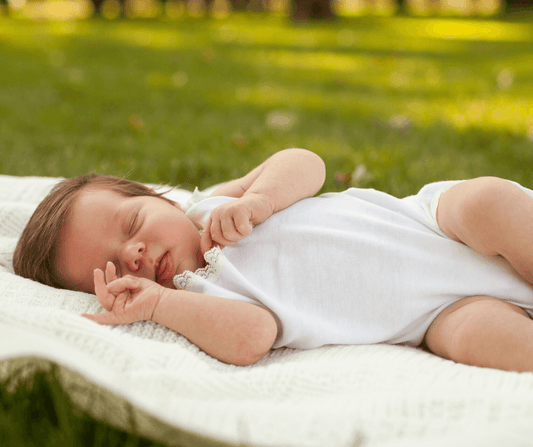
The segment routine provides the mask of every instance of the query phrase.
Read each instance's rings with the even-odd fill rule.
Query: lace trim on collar
[[[224,262],[225,257],[221,248],[219,247],[215,247],[204,254],[204,258],[207,262],[206,266],[198,269],[194,272],[188,270],[178,275],[175,275],[173,279],[174,286],[179,290],[190,290],[200,278],[206,280],[213,282],[217,280],[220,275],[220,270]]]

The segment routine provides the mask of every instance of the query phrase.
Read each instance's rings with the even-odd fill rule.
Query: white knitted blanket
[[[397,346],[332,346],[309,351],[282,349],[273,351],[256,365],[244,367],[226,365],[208,356],[177,334],[150,321],[117,327],[100,326],[79,316],[83,312],[95,313],[102,310],[93,295],[58,290],[15,276],[12,271],[11,257],[17,238],[35,207],[58,179],[0,176],[0,373],[6,375],[22,362],[53,362],[59,365],[60,378],[75,401],[96,417],[124,427],[133,418],[138,432],[172,444],[199,445],[198,434],[208,437],[202,445],[220,445],[224,442],[252,446],[343,447],[532,446],[533,442],[533,373],[520,374],[458,365],[417,349]],[[186,200],[190,193],[178,190],[176,198]],[[129,413],[123,413],[124,402],[131,404]]]

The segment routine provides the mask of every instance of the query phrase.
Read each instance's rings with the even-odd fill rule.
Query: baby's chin
[[[176,289],[176,288],[173,281],[174,277],[183,273],[187,271],[190,271],[194,273],[197,269],[195,265],[191,265],[190,267],[192,267],[190,269],[185,267],[184,269],[182,265],[181,264],[175,272],[174,276],[168,281],[162,284],[163,287],[172,289]]]
[[[163,287],[171,289],[176,289],[176,288],[173,283],[173,281],[170,281],[168,282],[164,284],[163,283]]]
[[[187,271],[193,272],[200,268],[205,267],[206,261],[200,251],[196,257],[196,260],[188,259],[181,262],[178,266],[175,272],[174,277],[183,273]],[[176,289],[173,282],[173,278],[168,281],[161,286],[172,289]]]

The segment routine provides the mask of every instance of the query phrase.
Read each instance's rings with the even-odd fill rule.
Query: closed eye
[[[128,235],[131,237],[135,232],[135,228],[137,224],[139,215],[139,211],[137,210],[134,214],[128,231]]]

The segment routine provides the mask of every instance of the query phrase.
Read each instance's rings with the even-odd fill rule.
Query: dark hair
[[[13,258],[13,267],[16,274],[56,288],[67,288],[67,286],[58,274],[56,267],[56,246],[59,233],[75,200],[81,191],[88,187],[96,187],[115,191],[127,197],[147,196],[158,197],[174,205],[175,203],[141,183],[111,176],[103,176],[95,174],[88,174],[59,182],[38,206],[26,226],[17,244]]]

